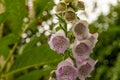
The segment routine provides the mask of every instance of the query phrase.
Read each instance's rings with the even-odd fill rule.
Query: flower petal
[[[97,41],[98,35],[98,33],[93,33],[95,34],[91,34],[91,36],[87,39],[92,43],[92,47],[95,47],[95,43],[96,44],[98,40]]]
[[[65,34],[64,31],[61,30],[59,31],[55,34],[52,35],[49,42],[47,43],[50,45],[51,49],[52,49],[58,52],[59,53],[64,53],[67,48],[68,48],[69,44],[69,40],[66,36],[65,38]]]
[[[71,59],[66,59],[68,60],[63,61],[58,64],[58,67],[56,71],[56,75],[58,79],[59,80],[75,80],[76,76],[77,76],[77,72],[75,67],[74,67],[73,63],[70,62],[72,61],[67,61]]]
[[[81,63],[85,63],[80,66],[78,66],[78,76],[80,80],[85,80],[85,78],[90,76],[90,74],[94,68],[95,65],[97,61],[92,60],[94,59],[89,58],[82,61],[84,62]]]
[[[89,40],[77,41],[79,40],[75,41],[72,51],[73,51],[74,58],[75,57],[76,59],[79,55],[80,56],[84,58],[88,58],[90,54],[92,51],[91,44]]]

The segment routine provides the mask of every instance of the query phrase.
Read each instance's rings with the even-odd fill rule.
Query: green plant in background
[[[96,68],[93,73],[93,77],[87,79],[90,80],[120,80],[120,67],[119,69],[120,65],[120,36],[119,38],[120,32],[120,22],[119,24],[120,16],[120,8],[119,10],[120,5],[116,5],[118,6],[111,6],[111,12],[106,16],[105,16],[101,14],[98,19],[98,20],[91,24],[90,26],[91,32],[94,32],[95,30],[99,32],[99,36],[100,35],[98,39],[99,41],[94,50],[94,54],[90,55],[95,59],[98,59],[99,60],[96,66]],[[120,3],[118,0],[118,4]],[[97,24],[97,28],[96,26]]]
[[[59,62],[63,60],[63,55],[59,55],[48,46],[48,41],[50,37],[54,32],[51,32],[55,30],[57,31],[61,29],[66,30],[62,28],[63,24],[65,27],[66,23],[57,15],[54,15],[51,10],[55,4],[52,0],[36,0],[32,1],[33,5],[28,5],[28,1],[26,0],[11,0],[1,0],[0,3],[0,80],[48,80],[50,76],[50,71],[55,70]],[[99,37],[99,41],[94,49],[94,54],[91,54],[91,57],[95,59],[99,59],[95,69],[92,73],[92,77],[86,79],[89,80],[118,80],[120,79],[119,75],[120,75],[120,36],[119,38],[120,32],[119,25],[120,17],[120,12],[119,5],[115,7],[111,7],[111,11],[109,15],[105,16],[101,15],[98,19],[98,20],[91,24],[90,27],[90,31],[92,32],[96,31],[99,32],[100,36]],[[67,34],[68,37],[72,39],[70,41],[71,43],[74,41],[74,37],[72,33],[68,31]],[[62,24],[58,25],[56,21],[54,21],[55,16],[57,16]],[[71,7],[65,15],[72,14],[73,10],[72,11]],[[71,16],[67,17],[63,16],[63,14],[59,15],[66,19],[68,19],[68,22],[71,18]],[[82,7],[76,4],[75,7],[82,9],[86,8],[84,7],[80,8]],[[71,55],[65,55],[64,58],[65,59]],[[46,28],[43,27],[48,25],[50,30]],[[67,3],[73,0],[65,0]],[[70,50],[66,50],[67,53],[71,53]],[[106,23],[109,27],[107,30],[106,27]],[[100,25],[104,26],[100,29]],[[57,25],[56,29],[52,26],[56,26]],[[78,10],[73,7],[75,11]],[[71,3],[69,7],[72,5]]]
[[[37,28],[39,24],[43,21],[47,20],[52,16],[49,16],[50,14],[43,16],[43,11],[49,11],[53,6],[51,5],[54,5],[52,0],[43,0],[45,1],[39,0],[34,0],[33,4],[34,8],[34,9],[28,6],[28,1],[22,0],[13,0],[11,3],[11,0],[2,0],[0,4],[4,6],[2,7],[6,10],[0,14],[0,30],[1,34],[0,41],[0,79],[4,80],[20,80],[18,79],[27,80],[25,79],[32,80],[37,80],[42,79],[47,80],[48,77],[44,77],[45,75],[49,75],[49,72],[55,67],[49,67],[48,64],[51,64],[51,66],[57,62],[61,60],[60,55],[57,55],[56,52],[52,51],[46,43],[47,42],[47,38],[45,37],[44,32],[42,33],[43,35],[39,37],[35,36],[36,32],[38,32]],[[22,38],[21,35],[25,33],[27,33],[30,35],[26,35],[31,38],[29,42],[29,43],[24,42],[28,40],[28,39]],[[37,44],[37,42],[41,42],[42,45],[40,46],[36,46]],[[50,3],[51,7],[48,6]],[[33,76],[28,76],[31,75]]]

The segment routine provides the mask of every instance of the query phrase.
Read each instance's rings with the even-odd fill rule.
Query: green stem
[[[59,24],[62,30],[63,29],[65,31],[66,31],[64,27],[62,27],[62,24]]]
[[[15,43],[11,51],[10,52],[8,57],[3,67],[0,72],[1,75],[2,73],[5,68],[5,67],[11,58],[17,46],[17,43]]]
[[[61,23],[60,26],[65,32],[66,36],[67,36],[67,25],[66,21],[56,14],[56,15],[59,19],[59,20],[63,22],[64,27],[62,27]]]

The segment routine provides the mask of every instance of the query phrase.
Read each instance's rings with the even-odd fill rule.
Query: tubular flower
[[[57,80],[75,80],[77,75],[77,73],[76,69],[73,64],[72,62],[71,64],[71,59],[69,57],[68,59],[59,63],[56,71]]]
[[[88,27],[88,23],[85,21],[80,20],[80,21],[75,22],[72,29],[74,35],[78,40],[82,40],[86,39],[90,36]]]
[[[96,44],[98,40],[97,41],[98,35],[98,33],[93,33],[95,34],[91,34],[91,36],[87,39],[92,43],[92,47],[95,47],[95,43]]]
[[[76,40],[74,43],[72,50],[74,56],[77,60],[77,56],[78,57],[88,58],[90,54],[92,51],[91,44],[89,40],[85,40],[81,41]]]
[[[62,13],[66,11],[67,7],[66,3],[62,1],[60,2],[56,5],[56,12],[58,13]]]
[[[79,65],[77,69],[78,69],[78,78],[81,80],[85,80],[86,77],[90,77],[90,73],[92,72],[97,61],[92,60],[94,59],[89,58],[84,60],[83,60],[81,64],[82,65]]]
[[[52,49],[57,52],[60,53],[64,53],[67,48],[68,48],[69,44],[69,40],[65,35],[64,31],[63,30],[59,30],[57,33],[52,35],[49,42],[47,43],[50,45],[51,49]]]

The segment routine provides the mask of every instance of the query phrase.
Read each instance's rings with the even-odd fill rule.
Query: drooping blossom
[[[98,35],[98,33],[93,33],[95,34],[91,34],[91,35],[88,39],[91,43],[93,48],[94,46],[95,48],[95,44],[96,44],[98,40],[97,41]]]
[[[82,63],[79,64],[77,63],[78,77],[80,80],[85,80],[85,78],[92,76],[90,74],[94,69],[94,67],[97,61],[92,60],[94,59],[88,58],[87,59],[83,59]]]
[[[75,67],[74,66],[73,61],[72,63],[70,58],[68,58],[68,59],[59,63],[56,71],[57,80],[75,80],[77,75],[77,72]]]
[[[85,40],[81,41],[75,40],[72,50],[73,54],[75,58],[81,57],[84,58],[88,58],[91,52],[92,52],[91,43],[89,40]]]
[[[90,35],[88,27],[88,23],[86,21],[82,20],[78,20],[75,22],[74,23],[72,30],[75,37],[79,40],[83,40],[87,39]]]
[[[52,35],[49,42],[48,42],[50,46],[50,48],[57,52],[58,53],[64,53],[67,48],[68,48],[69,44],[69,40],[65,35],[64,31],[63,30],[59,30],[59,31]]]

